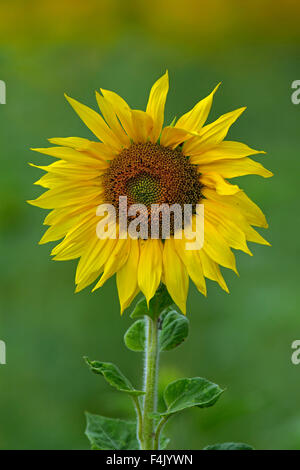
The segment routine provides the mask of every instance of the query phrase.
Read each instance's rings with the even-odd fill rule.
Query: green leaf
[[[170,439],[166,437],[163,435],[161,435],[160,438],[160,442],[159,449],[161,450],[165,450],[170,442]]]
[[[107,363],[98,361],[91,361],[87,358],[85,358],[86,362],[90,367],[92,371],[97,374],[102,375],[109,384],[118,390],[136,396],[144,394],[144,392],[139,390],[134,389],[132,385],[128,379],[122,374],[118,367],[111,363]]]
[[[143,298],[139,300],[135,306],[130,316],[134,319],[139,318],[141,318],[148,314],[148,310],[146,300],[147,299]]]
[[[148,310],[146,299],[142,298],[136,305],[132,313],[131,314],[131,318],[135,319],[140,318],[147,315],[153,319],[158,318],[161,313],[168,307],[174,303],[167,290],[163,284],[157,289],[156,293],[149,303],[149,308]]]
[[[161,316],[161,329],[159,336],[160,351],[168,351],[180,345],[188,335],[189,323],[187,318],[169,306],[163,312]],[[125,345],[132,351],[144,351],[146,343],[146,330],[145,319],[141,318],[136,321],[127,331],[124,336]]]
[[[86,428],[85,433],[91,444],[91,450],[139,450],[140,448],[136,435],[136,429],[137,425],[136,422],[128,421],[100,416],[86,412],[87,425]],[[160,449],[164,451],[171,440],[162,435],[160,439]]]
[[[168,409],[160,415],[162,416],[168,416],[188,408],[194,407],[198,407],[202,408],[214,405],[224,390],[223,390],[217,385],[203,378],[198,377],[194,378],[185,378],[177,380],[168,385],[164,393],[164,398]]]
[[[243,443],[225,442],[227,443],[221,443],[207,446],[202,450],[254,450],[254,448],[247,444]]]
[[[129,349],[133,351],[143,351],[145,350],[146,338],[146,328],[144,319],[139,319],[129,327],[124,336],[124,340],[125,344],[128,348]]]
[[[90,441],[93,450],[139,450],[139,444],[136,437],[136,424],[137,423],[123,420],[104,417],[94,414],[86,413],[87,425],[85,433]]]
[[[162,316],[162,329],[160,333],[160,351],[167,351],[173,349],[181,344],[185,340],[188,335],[189,329],[189,321],[184,315],[179,313],[173,309],[166,309]]]

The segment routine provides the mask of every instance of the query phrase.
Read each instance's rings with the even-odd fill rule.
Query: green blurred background
[[[90,373],[81,356],[115,362],[138,386],[141,372],[141,356],[126,350],[122,335],[131,322],[128,311],[120,319],[115,280],[111,279],[100,291],[73,294],[76,262],[55,263],[49,259],[51,245],[37,246],[44,229],[41,222],[47,213],[24,203],[42,192],[31,184],[41,175],[26,162],[48,163],[47,157],[31,153],[28,148],[46,146],[49,136],[91,136],[63,98],[65,92],[95,108],[94,90],[102,87],[119,92],[133,107],[144,107],[150,86],[168,67],[171,85],[167,106],[166,122],[183,113],[222,80],[210,118],[244,105],[249,106],[246,112],[230,131],[230,139],[244,141],[255,148],[264,148],[268,153],[263,163],[276,174],[270,181],[254,176],[244,177],[238,182],[264,210],[271,226],[264,234],[273,247],[252,246],[254,258],[237,252],[240,277],[224,272],[231,292],[229,296],[209,281],[207,300],[191,286],[188,303],[191,332],[187,342],[175,351],[163,354],[161,358],[161,388],[170,380],[184,376],[203,376],[228,389],[212,409],[188,411],[171,421],[166,429],[172,440],[169,448],[198,449],[213,442],[244,441],[260,449],[300,449],[300,367],[291,363],[291,342],[300,338],[299,293],[299,106],[293,105],[290,98],[292,80],[300,79],[298,22],[300,7],[296,1],[223,1],[169,0],[105,1],[77,0],[21,1],[1,0],[0,77],[7,84],[7,104],[0,106],[1,171],[0,176],[0,237],[1,257],[0,280],[0,338],[7,343],[7,365],[0,366],[0,449],[86,449],[84,411],[125,418],[133,415],[129,399],[111,391],[104,381]]]

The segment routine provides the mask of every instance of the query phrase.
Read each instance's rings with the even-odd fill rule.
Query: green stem
[[[154,418],[148,415],[156,411],[157,385],[158,361],[159,354],[158,333],[158,319],[152,319],[147,316],[147,336],[145,356],[145,382],[144,391],[145,391],[143,407],[143,427],[142,432],[143,436],[142,441],[142,450],[154,450]]]

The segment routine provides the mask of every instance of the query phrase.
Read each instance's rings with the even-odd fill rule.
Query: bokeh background
[[[228,296],[210,281],[206,300],[191,286],[188,303],[191,332],[187,342],[175,351],[162,354],[160,388],[174,378],[202,375],[228,389],[212,409],[187,411],[169,423],[166,429],[171,438],[170,448],[195,449],[217,442],[244,441],[260,449],[300,449],[300,367],[291,363],[291,342],[300,338],[299,285],[299,107],[291,102],[291,82],[300,78],[299,25],[300,3],[296,0],[208,1],[182,0],[47,0],[41,1],[1,0],[0,77],[7,84],[7,105],[0,105],[0,248],[0,338],[7,343],[7,365],[0,366],[0,449],[88,449],[88,442],[84,434],[84,411],[125,418],[133,415],[129,399],[111,390],[102,379],[89,373],[81,356],[115,362],[139,386],[142,356],[126,350],[122,335],[131,323],[128,312],[120,319],[114,278],[94,294],[87,291],[74,295],[75,262],[56,263],[49,259],[51,245],[37,246],[43,231],[42,222],[46,212],[25,204],[41,192],[33,183],[41,173],[28,166],[27,162],[48,162],[47,157],[31,153],[29,148],[47,146],[46,137],[73,136],[91,136],[63,98],[64,91],[95,108],[94,90],[103,87],[119,92],[134,107],[144,107],[150,86],[168,67],[171,85],[167,106],[166,122],[183,113],[221,81],[222,85],[216,96],[210,120],[225,112],[247,104],[248,109],[230,131],[230,139],[244,141],[255,148],[264,148],[268,153],[263,163],[276,174],[267,181],[255,176],[241,178],[239,183],[267,214],[271,227],[265,235],[273,247],[252,246],[254,258],[238,252],[239,279],[229,271],[225,273],[231,292]]]

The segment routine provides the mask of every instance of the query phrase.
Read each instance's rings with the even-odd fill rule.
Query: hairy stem
[[[155,435],[154,428],[154,418],[148,415],[156,411],[157,385],[158,363],[159,352],[158,335],[158,320],[147,317],[147,336],[145,356],[145,384],[144,389],[145,393],[143,407],[142,450],[154,450],[154,439]]]

